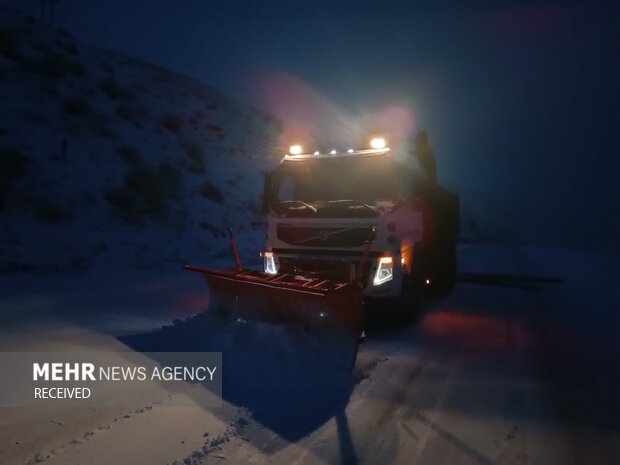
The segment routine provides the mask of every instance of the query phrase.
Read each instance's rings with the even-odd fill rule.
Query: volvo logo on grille
[[[326,241],[329,237],[330,235],[328,231],[322,230],[320,231],[319,232],[317,238],[321,241]]]

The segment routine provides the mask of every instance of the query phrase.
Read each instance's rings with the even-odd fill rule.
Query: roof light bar
[[[292,155],[298,155],[302,154],[302,149],[301,145],[291,145],[289,149],[289,153]]]
[[[370,142],[371,147],[375,149],[384,149],[386,146],[386,142],[384,138],[373,138]]]

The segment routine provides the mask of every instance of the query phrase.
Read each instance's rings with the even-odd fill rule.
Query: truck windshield
[[[281,167],[276,177],[275,196],[277,201],[284,202],[290,201],[321,202],[352,200],[372,204],[379,200],[397,200],[401,195],[401,177],[397,172],[392,164],[384,160],[319,160],[304,162],[293,162],[289,166]]]

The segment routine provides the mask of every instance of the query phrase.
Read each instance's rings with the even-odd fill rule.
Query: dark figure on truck
[[[417,159],[418,163],[423,175],[430,181],[434,183],[437,181],[437,170],[435,157],[433,152],[428,143],[428,135],[426,131],[419,131],[414,140],[414,147],[412,151],[413,156]]]

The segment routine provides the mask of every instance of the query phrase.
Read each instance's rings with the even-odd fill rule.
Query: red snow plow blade
[[[254,270],[217,270],[187,265],[185,269],[202,273],[206,280],[211,294],[211,300],[209,307],[213,306],[231,316],[247,320],[279,324],[295,324],[308,328],[329,327],[349,330],[356,334],[361,334],[363,319],[363,299],[361,287],[354,283],[336,283],[329,280],[289,274],[279,274],[273,275]]]

